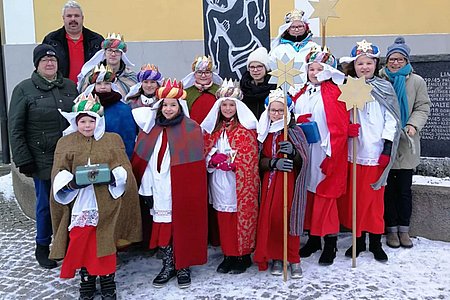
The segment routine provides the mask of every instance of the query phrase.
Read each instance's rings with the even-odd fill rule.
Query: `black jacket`
[[[277,85],[275,84],[269,84],[268,82],[271,76],[267,74],[264,79],[264,82],[259,85],[255,85],[253,82],[253,79],[248,71],[246,71],[243,76],[240,82],[240,86],[244,96],[242,100],[253,113],[258,120],[265,109],[265,99],[269,94],[271,90],[275,90]]]
[[[69,75],[70,68],[69,55],[68,44],[66,38],[66,32],[64,27],[63,27],[55,31],[49,33],[44,39],[42,43],[52,45],[56,50],[59,60],[59,70],[66,79]],[[101,49],[101,44],[104,39],[101,35],[88,29],[83,26],[82,32],[83,36],[84,54],[84,62],[86,62],[93,57],[96,52]]]

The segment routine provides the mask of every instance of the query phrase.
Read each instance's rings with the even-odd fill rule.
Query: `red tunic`
[[[193,102],[191,107],[189,111],[190,115],[190,118],[197,122],[199,124],[201,124],[206,117],[209,112],[212,108],[216,100],[215,96],[207,92],[204,92]]]

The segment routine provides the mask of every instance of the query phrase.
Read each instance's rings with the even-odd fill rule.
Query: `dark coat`
[[[55,48],[57,55],[59,59],[59,70],[66,78],[69,76],[70,66],[68,45],[66,37],[66,31],[64,27],[63,27],[55,31],[51,32],[45,36],[42,43],[51,45]],[[101,49],[101,44],[104,39],[101,35],[88,29],[83,26],[82,32],[83,36],[84,56],[84,62],[86,62],[93,57],[95,53]]]
[[[270,91],[276,89],[276,84],[269,84],[268,82],[271,76],[267,74],[266,75],[262,84],[256,85],[253,83],[253,79],[247,70],[243,75],[243,76],[240,82],[240,86],[244,96],[242,100],[252,112],[253,112],[257,119],[259,119],[261,115],[265,110],[265,105],[264,105],[266,97],[269,95]]]
[[[68,127],[68,123],[64,117],[59,113],[58,109],[69,112],[71,111],[74,100],[78,94],[74,83],[68,79],[63,78],[58,72],[58,78],[52,83],[41,77],[36,71],[32,73],[31,78],[23,81],[14,88],[11,99],[8,122],[11,149],[12,149],[13,160],[17,166],[22,166],[33,163],[36,165],[37,169],[33,176],[43,180],[49,180],[53,161],[54,151],[58,140],[62,135],[62,131]]]

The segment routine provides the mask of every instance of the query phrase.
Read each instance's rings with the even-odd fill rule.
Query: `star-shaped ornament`
[[[277,88],[286,83],[290,86],[294,87],[294,84],[302,82],[299,76],[302,72],[300,71],[301,63],[293,61],[294,59],[289,60],[288,55],[284,54],[281,60],[276,59],[276,69],[274,69],[268,73],[272,76],[268,83],[277,83]]]
[[[355,107],[361,110],[363,109],[366,102],[370,102],[374,100],[371,94],[372,88],[370,85],[365,82],[365,77],[363,76],[357,79],[355,79],[349,76],[346,84],[338,86],[341,91],[341,94],[338,99],[338,100],[346,103],[346,109],[349,110]]]
[[[367,42],[366,40],[362,40],[361,42],[357,42],[357,50],[360,50],[365,53],[369,51],[370,50],[372,50],[372,43]]]
[[[331,17],[338,18],[338,16],[335,11],[335,7],[337,3],[340,0],[320,0],[319,2],[315,1],[309,1],[310,5],[313,6],[314,10],[313,14],[309,17],[312,18],[319,18],[322,24],[324,24],[328,21],[326,20]]]

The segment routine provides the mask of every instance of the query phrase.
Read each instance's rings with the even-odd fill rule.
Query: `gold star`
[[[277,69],[274,70],[268,73],[273,77],[277,77],[277,88],[281,86],[284,82],[291,86],[294,86],[294,78],[302,73],[302,72],[294,68],[294,59],[289,60],[286,64],[281,60],[277,59]]]
[[[357,42],[357,50],[362,50],[362,52],[366,53],[370,50],[372,50],[372,43],[367,42],[366,40],[362,40],[361,42]]]
[[[366,102],[370,102],[374,100],[371,94],[372,88],[370,85],[365,82],[365,77],[363,76],[357,79],[355,79],[349,76],[346,84],[339,86],[340,91],[341,89],[341,94],[338,99],[338,100],[346,103],[347,110],[349,110],[356,106],[358,109],[362,110]]]
[[[318,2],[316,1],[309,1],[309,2],[314,9],[314,11],[310,18],[320,18],[321,23],[324,24],[326,23],[328,18],[332,17],[334,18],[338,18],[338,16],[335,11],[335,7],[337,3],[340,0],[322,0]]]

